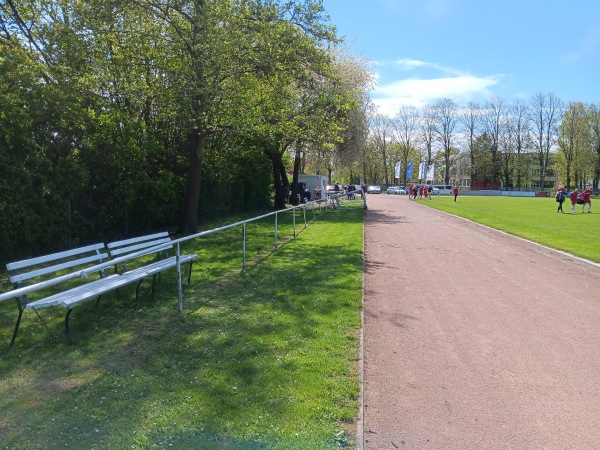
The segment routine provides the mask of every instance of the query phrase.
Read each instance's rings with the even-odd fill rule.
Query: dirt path
[[[364,449],[600,449],[600,267],[544,248],[408,201],[406,196],[369,195],[365,229],[364,381]]]

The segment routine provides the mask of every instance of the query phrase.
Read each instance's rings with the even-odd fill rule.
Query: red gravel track
[[[407,196],[369,195],[365,223],[364,348],[363,397],[364,404],[363,439],[365,449],[600,449],[600,266],[537,245],[409,201]]]

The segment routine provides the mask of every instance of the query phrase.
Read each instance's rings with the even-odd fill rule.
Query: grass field
[[[31,311],[27,310],[14,348],[7,347],[16,315],[14,302],[0,302],[0,448],[15,449],[69,448],[86,449],[328,449],[354,445],[360,388],[358,374],[359,337],[362,288],[363,208],[359,207],[331,211],[273,252],[273,223],[248,226],[248,249],[255,257],[246,270],[241,271],[241,229],[235,229],[195,241],[186,251],[198,253],[190,286],[184,286],[184,313],[178,313],[175,272],[165,274],[151,303],[147,282],[144,286],[141,309],[135,307],[135,288],[122,290],[120,301],[108,294],[95,310],[92,301],[74,308],[70,330],[76,345],[66,346],[62,330],[64,312],[59,308],[42,311],[50,330],[50,335]],[[290,233],[291,225],[280,218],[280,236]]]
[[[557,213],[558,203],[552,198],[485,197],[459,195],[456,204],[452,197],[439,195],[430,200],[417,200],[425,205],[478,222],[499,230],[540,243],[549,247],[564,251],[600,263],[600,201],[592,200],[592,214],[581,213],[581,205],[576,205],[576,214],[569,214],[570,204],[568,200],[563,204],[564,214]]]

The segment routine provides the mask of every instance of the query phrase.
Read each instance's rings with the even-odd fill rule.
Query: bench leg
[[[17,298],[16,302],[19,311],[17,320],[15,326],[10,344],[10,346],[13,346],[15,340],[17,335],[24,308],[21,303],[20,299],[18,298]]]
[[[154,291],[155,285],[156,275],[153,275],[151,291],[151,299],[150,299],[152,302],[153,298]],[[159,273],[159,278],[160,276],[160,271]]]
[[[140,286],[142,283],[144,279],[141,279],[138,284],[136,288],[136,306],[139,308],[141,306],[139,300],[139,290]]]
[[[73,308],[70,308],[67,313],[65,317],[65,335],[68,345],[72,345],[73,343],[70,335],[69,328],[69,318],[72,312]]]
[[[100,294],[97,298],[95,305],[95,309],[96,307],[97,309],[101,296]]]
[[[189,285],[191,280],[192,267],[193,261],[194,260],[190,261],[190,264],[189,271],[187,284]]]

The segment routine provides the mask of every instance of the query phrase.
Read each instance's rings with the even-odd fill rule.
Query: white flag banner
[[[434,177],[434,173],[435,167],[434,169],[435,164],[433,162],[429,167],[428,171],[427,172],[427,181],[433,181]]]
[[[400,178],[401,162],[397,162],[395,166],[395,178]]]
[[[426,164],[427,163],[423,162],[419,165],[419,177],[418,175],[419,180],[424,179],[425,177]]]

